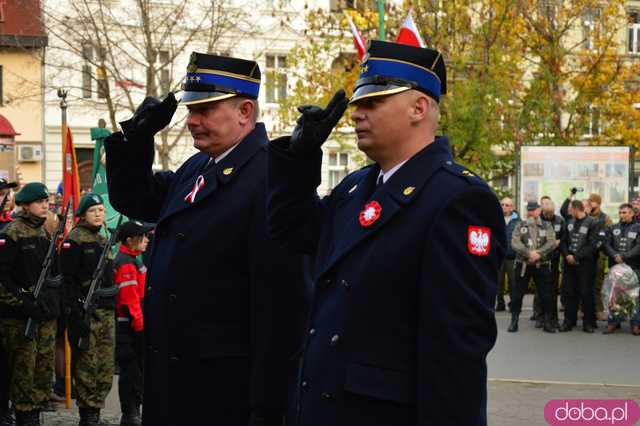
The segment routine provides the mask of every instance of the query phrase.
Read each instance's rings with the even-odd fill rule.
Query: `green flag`
[[[95,127],[90,129],[91,133],[91,139],[95,141],[95,145],[93,158],[92,187],[92,191],[98,194],[103,198],[105,209],[106,219],[106,223],[109,228],[115,228],[117,225],[120,214],[110,205],[107,185],[104,148],[104,139],[112,133],[108,129]]]

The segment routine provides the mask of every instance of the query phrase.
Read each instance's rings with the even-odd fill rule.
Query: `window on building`
[[[597,107],[590,106],[585,109],[584,115],[584,121],[583,136],[589,137],[598,136],[601,132],[601,128],[600,111]]]
[[[82,98],[92,98],[92,69],[90,65],[83,65],[82,70]]]
[[[588,50],[594,49],[594,39],[596,26],[600,18],[600,14],[599,9],[590,9],[584,14],[583,19],[583,47]]]
[[[165,94],[169,92],[171,83],[170,76],[170,72],[167,64],[168,64],[170,60],[170,56],[168,51],[163,50],[159,50],[157,56],[157,65],[159,68],[159,86],[162,93]]]
[[[108,83],[106,69],[102,67],[96,67],[96,75],[98,94],[98,98],[103,99],[107,97],[108,89]]]
[[[287,57],[283,55],[266,54],[266,101],[269,103],[276,103],[286,98],[287,94]]]
[[[640,11],[635,11],[630,13],[629,13],[628,36],[628,52],[632,54],[640,54]]]
[[[90,45],[83,45],[82,48],[82,58],[86,61],[92,61],[93,59],[93,47]]]
[[[328,187],[332,189],[339,184],[342,180],[347,175],[348,171],[349,157],[348,153],[340,152],[330,152],[328,155],[329,164],[328,165]]]

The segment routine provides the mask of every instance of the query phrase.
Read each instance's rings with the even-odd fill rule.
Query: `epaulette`
[[[442,168],[448,172],[465,180],[469,183],[478,185],[478,184],[482,185],[486,184],[481,178],[471,171],[465,167],[452,161],[448,160],[443,163]]]

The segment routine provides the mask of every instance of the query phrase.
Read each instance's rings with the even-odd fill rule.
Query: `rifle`
[[[63,232],[66,225],[67,217],[72,205],[72,198],[70,198],[64,210],[62,217],[58,226],[51,238],[51,240],[46,255],[42,265],[39,277],[33,292],[34,299],[37,300],[48,277],[52,266],[55,253],[56,244],[59,237]],[[35,331],[35,321],[30,317],[27,321],[25,329],[24,336],[29,339],[33,339]]]
[[[82,320],[89,324],[90,320],[90,316],[93,314],[94,306],[94,299],[98,296],[106,297],[113,296],[117,293],[118,290],[116,286],[106,289],[97,289],[100,280],[103,274],[107,263],[106,262],[111,248],[117,239],[118,229],[119,228],[124,216],[121,215],[116,226],[112,231],[109,239],[105,245],[91,279],[89,289],[83,303]],[[88,348],[89,342],[88,336],[86,337],[80,336],[78,342],[78,348],[81,350],[85,350]]]

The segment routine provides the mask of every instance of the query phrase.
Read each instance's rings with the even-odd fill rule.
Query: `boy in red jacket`
[[[144,297],[146,273],[146,268],[138,256],[145,251],[149,240],[146,235],[150,228],[137,221],[130,221],[120,225],[118,237],[121,243],[118,253],[114,261],[115,277],[115,284],[120,288],[116,300],[117,323],[116,334],[116,359],[120,368],[119,383],[119,395],[122,413],[120,426],[141,426],[140,406],[142,402],[143,390],[143,364],[144,350],[143,335],[144,325],[142,307]]]

